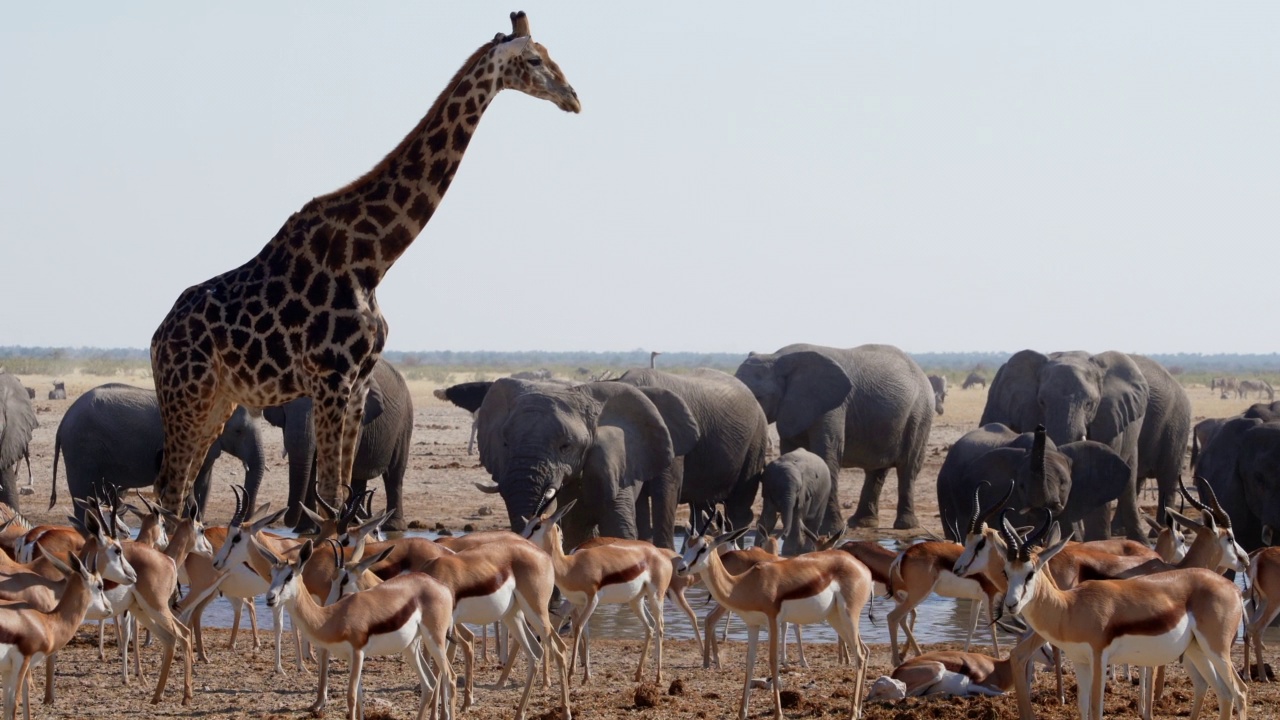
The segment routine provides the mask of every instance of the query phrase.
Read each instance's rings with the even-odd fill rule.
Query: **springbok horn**
[[[1046,508],[1039,508],[1044,515],[1044,520],[1021,544],[1021,555],[1024,560],[1028,560],[1031,547],[1038,544],[1043,538],[1051,527],[1053,520],[1052,512]]]
[[[1210,513],[1211,511],[1209,507],[1192,496],[1183,479],[1179,475],[1179,490],[1188,503],[1199,510],[1203,513]]]
[[[236,526],[243,522],[244,503],[239,486],[232,484],[231,487],[236,500],[236,507],[229,524],[230,528]]]
[[[984,486],[990,486],[989,482],[984,480],[978,484],[974,492],[973,511],[967,534],[972,534],[978,532],[980,513],[981,515],[981,491]]]
[[[1017,560],[1020,556],[1019,542],[1020,537],[1015,529],[1009,520],[1008,516],[1013,510],[1007,508],[1000,514],[1000,523],[1001,521],[1000,533],[1006,544],[1006,559],[1009,561]]]
[[[510,13],[513,30],[511,37],[531,37],[529,22],[526,13],[522,11]]]
[[[1217,523],[1227,529],[1231,529],[1231,522],[1230,517],[1222,508],[1211,485],[1202,478],[1198,478],[1200,486],[1203,488],[1212,506],[1211,512]]]
[[[320,497],[317,491],[316,496],[318,507],[322,509],[327,515],[329,519],[337,519],[340,515],[337,509],[336,509],[321,497]]]

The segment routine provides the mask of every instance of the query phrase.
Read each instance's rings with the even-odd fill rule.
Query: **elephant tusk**
[[[478,482],[474,482],[475,487],[486,494],[495,494],[499,493],[499,489],[497,485],[488,485]]]
[[[282,447],[281,450],[280,454],[280,458],[282,459],[286,458],[288,454],[288,450],[287,447]]]

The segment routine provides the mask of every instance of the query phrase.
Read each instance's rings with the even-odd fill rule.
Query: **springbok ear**
[[[279,520],[284,514],[287,509],[283,508],[274,513],[256,521],[251,525],[250,534],[256,534],[266,527]]]
[[[1066,537],[1061,539],[1055,544],[1037,555],[1035,563],[1036,570],[1042,568],[1057,554],[1062,551],[1071,540],[1070,534]],[[1055,522],[1046,537],[1056,537],[1061,533],[1057,523]]]
[[[371,558],[363,560],[356,564],[355,575],[358,577],[375,565],[386,559],[394,549],[394,547],[389,547]]]
[[[307,539],[299,552],[299,557],[295,567],[299,568],[304,567],[313,554],[314,548],[313,540]]]
[[[269,563],[273,566],[280,565],[282,560],[272,551],[258,543],[253,543],[254,547],[261,556]]]
[[[300,502],[299,507],[303,514],[305,515],[315,524],[322,527],[326,521],[315,512]]]
[[[1170,508],[1165,508],[1165,512],[1169,518],[1186,528],[1194,531],[1204,528],[1212,523],[1212,516],[1209,512],[1204,514],[1205,523],[1197,522],[1177,512]]]
[[[59,572],[66,577],[70,577],[73,571],[71,567],[61,561],[54,555],[50,553],[41,545],[37,543],[36,546],[41,555]],[[78,562],[78,559],[73,552],[68,558],[72,560],[73,564]]]
[[[748,532],[751,530],[750,525],[719,536],[713,541],[713,546],[716,547],[726,544],[735,543]]]

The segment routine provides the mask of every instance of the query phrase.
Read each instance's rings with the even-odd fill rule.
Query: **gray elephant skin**
[[[813,549],[813,543],[804,534],[803,529],[819,527],[823,519],[832,486],[829,469],[822,458],[801,447],[777,458],[766,466],[762,476],[761,485],[763,503],[758,524],[766,531],[773,531],[780,517],[783,527],[783,556],[794,556]]]
[[[1146,357],[1110,351],[1092,355],[1079,351],[1044,354],[1028,349],[1014,354],[998,371],[992,382],[980,424],[1001,422],[1016,432],[1032,431],[1037,425],[1045,425],[1049,439],[1059,446],[1086,439],[1109,445],[1132,470],[1130,486],[1118,497],[1117,522],[1127,536],[1140,541],[1146,537],[1137,507],[1137,480],[1155,477],[1159,488],[1159,507],[1170,507],[1177,497],[1179,477],[1191,429],[1190,401],[1182,387],[1163,367]],[[1101,518],[1094,521],[1095,526],[1106,521]]]
[[[802,447],[824,458],[832,475],[832,487],[822,525],[814,531],[826,534],[836,531],[841,525],[838,489],[839,468],[861,468],[867,473],[858,505],[848,524],[858,527],[878,527],[879,499],[889,468],[896,469],[898,480],[898,507],[894,528],[905,529],[919,526],[914,512],[913,485],[923,464],[934,411],[934,394],[927,377],[917,363],[895,346],[871,344],[845,349],[795,343],[770,354],[751,354],[740,366],[735,375],[747,385],[760,404],[768,421],[776,424],[783,453]]]
[[[351,478],[353,495],[364,494],[369,480],[382,477],[386,498],[386,509],[392,513],[383,526],[386,530],[401,531],[407,529],[402,507],[402,489],[412,442],[413,410],[410,392],[402,375],[386,361],[379,359],[370,375],[370,388],[366,401]],[[311,397],[302,397],[280,406],[265,408],[262,415],[272,425],[282,430],[285,451],[289,459],[289,496],[285,522],[300,531],[312,530],[312,523],[301,510],[303,504],[315,511],[317,503],[315,490],[316,476],[315,458],[316,448]]]
[[[724,503],[727,518],[732,527],[748,527],[753,521],[752,506],[757,495],[768,448],[768,425],[763,412],[749,389],[732,375],[714,369],[698,368],[687,374],[677,374],[651,369],[628,370],[616,381],[637,387],[646,392],[655,389],[668,391],[681,400],[693,417],[698,432],[688,452],[678,452],[667,473],[672,476],[659,483],[648,484],[641,492],[641,526],[647,509],[652,518],[653,542],[662,547],[674,548],[673,530],[677,503],[688,503],[694,516],[709,513],[717,503]],[[668,417],[668,425],[680,425],[681,419]],[[658,403],[660,413],[668,405]]]
[[[982,493],[983,510],[992,509],[1008,492],[1011,480],[1015,490],[1009,504],[1020,511],[1044,508],[1065,528],[1076,530],[1086,539],[1103,539],[1107,534],[1105,525],[1090,525],[1089,519],[1097,516],[1096,509],[1116,499],[1127,489],[1131,473],[1129,467],[1111,447],[1092,441],[1079,441],[1058,447],[1043,433],[1016,433],[1000,423],[991,423],[968,433],[952,445],[940,469],[937,482],[939,509],[947,538],[962,542],[973,510],[973,497],[984,481],[991,486]],[[1032,519],[1039,519],[1040,515],[1027,515]]]
[[[17,466],[21,460],[27,459],[29,464],[29,445],[32,434],[38,423],[27,391],[16,377],[0,369],[0,501],[19,511],[19,492],[17,486]]]
[[[493,383],[481,406],[478,432],[480,461],[496,482],[513,530],[520,530],[553,493],[559,505],[576,499],[580,508],[565,517],[563,523],[565,548],[575,547],[596,531],[609,537],[636,538],[642,535],[636,511],[640,494],[646,484],[671,481],[673,477],[668,471],[677,454],[687,454],[697,440],[698,427],[687,405],[671,392],[655,388],[638,388],[619,382],[597,382],[571,387],[550,383],[504,378]],[[663,495],[678,494],[678,488],[665,488]]]
[[[1280,537],[1280,422],[1242,416],[1227,419],[1200,453],[1195,469],[1197,487],[1203,492],[1203,483],[1208,483],[1231,519],[1237,542],[1248,552],[1272,544]]]
[[[110,382],[94,388],[75,400],[64,415],[56,433],[50,509],[56,502],[57,476],[59,454],[65,459],[68,489],[73,498],[89,498],[101,487],[118,489],[151,487],[159,470],[164,434],[155,391]],[[207,501],[214,462],[224,451],[240,459],[246,467],[244,486],[252,506],[265,471],[265,455],[260,428],[244,407],[238,407],[208,451],[196,479],[193,495],[201,514]],[[84,512],[76,505],[77,518]]]

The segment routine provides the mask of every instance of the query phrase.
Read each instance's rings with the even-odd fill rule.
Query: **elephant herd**
[[[899,478],[894,528],[917,528],[913,487],[922,467],[933,418],[945,397],[945,386],[892,345],[865,345],[847,349],[798,344],[745,358],[734,375],[706,368],[678,375],[650,368],[628,371],[617,379],[579,384],[505,378],[488,385],[476,422],[481,464],[492,477],[513,528],[535,513],[549,493],[592,509],[566,518],[565,541],[570,547],[594,534],[649,538],[666,548],[674,545],[676,506],[686,502],[698,514],[722,504],[728,521],[738,528],[751,522],[755,497],[762,494],[765,524],[782,523],[786,552],[800,552],[808,544],[803,530],[830,534],[844,525],[837,491],[840,468],[862,468],[867,476],[849,526],[876,527],[880,496],[890,468]],[[1137,539],[1146,537],[1136,498],[1140,481],[1156,479],[1160,508],[1173,507],[1189,440],[1196,483],[1208,483],[1232,518],[1239,541],[1249,550],[1270,543],[1280,523],[1280,420],[1280,403],[1256,404],[1237,417],[1202,421],[1192,433],[1190,401],[1179,383],[1162,366],[1138,354],[1023,351],[1012,355],[993,377],[979,426],[950,446],[937,479],[938,508],[947,537],[957,540],[976,490],[986,480],[992,501],[1008,493],[1022,508],[1044,508],[1087,539],[1118,533]],[[85,497],[100,489],[150,486],[160,462],[162,428],[154,392],[110,383],[86,392],[69,406],[54,440],[54,504],[60,457],[72,497]],[[411,442],[414,408],[403,376],[383,360],[372,375],[353,475],[353,492],[362,493],[368,480],[383,477],[392,530],[405,529],[401,495]],[[270,424],[282,430],[289,467],[289,524],[304,531],[311,521],[301,508],[315,506],[315,443],[310,400],[305,398],[261,412]],[[250,504],[266,470],[262,431],[243,407],[230,419],[203,461],[193,499],[203,509],[214,459],[226,452],[243,461]],[[21,384],[1,371],[0,499],[17,506],[16,469],[36,420]],[[778,430],[780,457],[766,465],[770,423]]]

